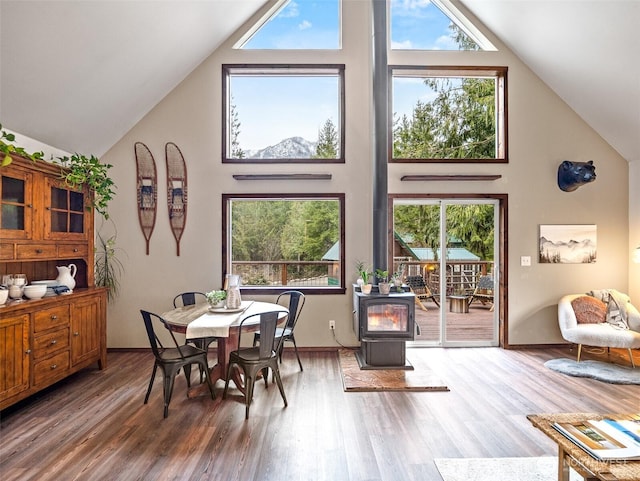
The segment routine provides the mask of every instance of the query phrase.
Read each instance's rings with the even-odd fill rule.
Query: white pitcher
[[[75,278],[76,273],[77,269],[75,264],[70,264],[67,266],[57,266],[58,273],[58,277],[56,279],[59,285],[63,285],[68,287],[72,291],[76,285]]]

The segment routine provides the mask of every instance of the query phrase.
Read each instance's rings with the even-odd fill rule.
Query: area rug
[[[443,481],[557,481],[558,457],[511,458],[449,458],[435,459],[434,461]],[[570,471],[570,481],[583,481],[581,477],[574,471]]]
[[[603,382],[615,384],[640,384],[640,367],[633,368],[605,362],[592,360],[586,360],[579,362],[571,359],[562,358],[550,360],[544,363],[546,367],[555,371],[571,376],[592,378]]]
[[[353,350],[339,350],[339,360],[344,391],[351,392],[394,391],[449,391],[448,387],[428,368],[418,367],[412,370],[395,369],[373,370],[361,370]]]

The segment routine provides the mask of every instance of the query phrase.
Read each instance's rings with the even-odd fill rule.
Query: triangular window
[[[489,40],[454,6],[447,0],[392,0],[390,7],[390,34],[391,50],[497,50]]]
[[[274,50],[315,49],[341,49],[340,20],[340,0],[281,0],[233,47],[243,49],[270,49]]]

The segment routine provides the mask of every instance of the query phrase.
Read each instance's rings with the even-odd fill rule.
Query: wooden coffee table
[[[609,417],[616,417],[616,414],[597,414],[583,413],[575,414],[564,413],[560,414],[542,414],[528,415],[527,417],[531,423],[558,444],[558,481],[569,481],[569,468],[573,469],[587,481],[640,481],[640,461],[606,462],[599,461],[592,457],[585,451],[557,431],[552,425],[557,422],[575,422],[589,420],[597,420]]]

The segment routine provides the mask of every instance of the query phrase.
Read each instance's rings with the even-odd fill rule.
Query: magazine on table
[[[604,461],[640,460],[640,413],[628,415],[618,415],[598,420],[589,420],[574,422],[558,422],[553,424],[554,428],[597,460]]]

